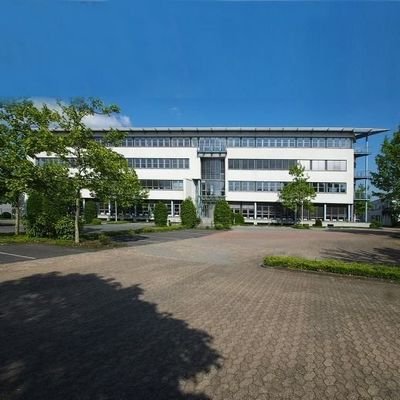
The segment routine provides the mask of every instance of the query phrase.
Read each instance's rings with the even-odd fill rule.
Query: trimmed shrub
[[[232,212],[232,221],[233,225],[244,225],[245,223],[244,216],[240,213],[236,213]]]
[[[92,200],[90,200],[85,202],[84,216],[84,220],[86,224],[94,223],[92,221],[97,218],[98,213],[97,211],[97,207],[96,203]]]
[[[12,216],[11,213],[7,212],[3,212],[0,216],[0,218],[5,219],[11,219]]]
[[[168,212],[167,208],[165,204],[161,202],[160,202],[155,205],[154,212],[154,221],[156,226],[167,226],[168,216]]]
[[[188,228],[193,228],[197,226],[200,222],[200,219],[197,217],[196,208],[191,198],[189,197],[182,202],[181,207],[181,224]]]
[[[316,219],[316,220],[313,226],[316,227],[322,228],[323,227],[322,220],[320,219]]]
[[[293,228],[298,229],[310,229],[310,225],[305,223],[303,224],[295,224],[294,223]]]
[[[55,225],[55,229],[56,237],[59,239],[69,240],[73,240],[74,239],[75,227],[74,218],[69,216],[64,216],[57,221]]]
[[[230,208],[228,203],[224,200],[218,200],[216,203],[214,211],[214,225],[216,229],[230,229],[230,228],[232,224],[232,212]]]
[[[102,224],[102,220],[98,218],[93,218],[90,223],[92,225],[100,225]]]
[[[375,229],[382,228],[382,223],[380,221],[374,220],[370,223],[369,228],[371,228]]]

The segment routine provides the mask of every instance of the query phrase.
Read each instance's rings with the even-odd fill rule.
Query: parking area
[[[399,262],[400,246],[398,232],[389,230],[306,231],[283,228],[240,227],[231,231],[210,232],[194,237],[195,233],[180,231],[163,234],[148,234],[147,245],[134,245],[105,251],[76,254],[3,265],[0,269],[0,398],[18,400],[31,399],[212,400],[272,400],[339,399],[400,400],[400,285],[377,280],[265,268],[259,267],[264,255],[271,254],[299,255],[314,258],[366,259],[395,264]]]

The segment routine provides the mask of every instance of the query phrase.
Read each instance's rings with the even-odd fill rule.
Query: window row
[[[127,158],[128,164],[131,167],[137,169],[189,169],[189,158]]]
[[[227,147],[290,148],[352,148],[352,138],[343,138],[333,137],[323,138],[301,137],[140,137],[128,136],[123,139],[120,145],[122,147],[197,147],[203,151],[217,150],[222,151]],[[102,137],[96,136],[94,139],[100,143],[104,142]]]
[[[304,166],[306,170],[319,171],[346,171],[347,169],[347,161],[345,160],[300,160],[299,163],[303,166]]]
[[[229,191],[234,192],[278,192],[289,182],[265,181],[229,181],[228,184]],[[347,189],[347,183],[327,182],[310,182],[314,189],[318,193],[346,193]]]
[[[150,190],[167,190],[182,191],[183,189],[183,180],[142,180],[140,181],[143,187]]]
[[[65,160],[58,157],[38,157],[40,158],[36,158],[36,165],[41,166],[43,166],[49,164],[67,165],[72,168],[76,167],[75,159],[73,158],[68,158]]]
[[[297,160],[285,159],[228,159],[228,168],[238,170],[289,170],[293,166],[297,164]]]

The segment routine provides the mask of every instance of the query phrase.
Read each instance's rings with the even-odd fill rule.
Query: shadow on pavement
[[[386,248],[374,248],[369,251],[361,250],[357,250],[351,251],[343,249],[326,249],[322,250],[321,254],[326,258],[331,258],[345,261],[350,262],[359,261],[357,262],[378,263],[391,264],[400,267],[400,249]]]
[[[394,229],[357,229],[341,228],[343,229],[337,228],[331,228],[327,230],[324,231],[327,232],[352,233],[352,234],[361,235],[373,235],[384,236],[393,238],[398,239],[400,239],[400,229],[392,228]]]
[[[178,400],[205,400],[209,398],[203,394],[190,394],[182,392],[179,383],[194,378],[196,374],[207,371],[213,366],[218,368],[220,356],[211,346],[212,338],[206,332],[190,328],[185,321],[172,318],[170,314],[158,312],[156,305],[142,300],[143,290],[138,286],[123,288],[114,281],[101,278],[93,274],[72,274],[64,276],[57,273],[33,276],[0,284],[0,399],[39,399],[64,400],[68,399],[125,400],[173,399]]]

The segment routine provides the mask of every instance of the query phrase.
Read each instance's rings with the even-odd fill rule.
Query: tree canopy
[[[141,186],[136,174],[129,166],[125,158],[109,147],[118,145],[125,133],[110,128],[102,137],[102,142],[95,140],[94,133],[85,122],[86,117],[96,115],[111,115],[120,111],[117,105],[106,105],[99,99],[75,99],[68,104],[59,102],[57,108],[51,109],[44,104],[38,108],[30,101],[17,101],[0,104],[0,198],[12,204],[18,217],[22,194],[34,191],[51,195],[52,187],[62,188],[66,198],[73,199],[75,231],[75,242],[79,242],[81,191],[86,188],[99,199],[118,201],[123,206],[131,205],[146,197],[146,193]],[[57,166],[52,167],[39,165],[35,161],[37,154],[45,152],[49,156],[53,156],[59,161]],[[19,218],[15,225],[19,226]],[[16,233],[20,232],[16,227]]]
[[[290,168],[289,173],[293,178],[292,181],[284,185],[279,194],[280,200],[285,207],[294,211],[297,220],[298,209],[301,209],[301,219],[303,219],[303,210],[312,208],[312,201],[316,196],[315,190],[310,184],[307,177],[304,172],[305,168],[299,165],[296,165]]]
[[[399,130],[392,135],[394,136],[390,139],[386,137],[381,147],[380,153],[376,158],[377,171],[371,174],[372,176],[372,182],[379,191],[373,193],[378,196],[383,200],[387,200],[392,211],[392,216],[396,219],[398,219],[400,212],[400,127]]]

